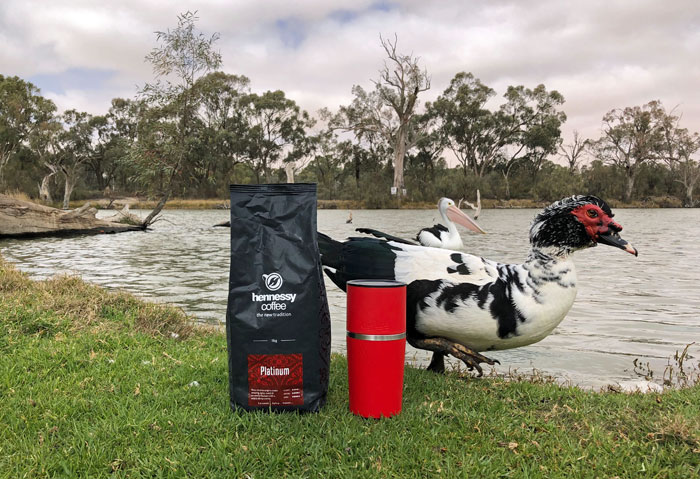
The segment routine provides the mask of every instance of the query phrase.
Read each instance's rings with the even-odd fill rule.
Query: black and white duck
[[[571,255],[576,251],[602,244],[619,248],[636,256],[638,251],[618,234],[623,227],[613,220],[613,214],[606,202],[594,196],[572,196],[553,203],[536,216],[530,228],[530,252],[525,262],[520,264],[505,264],[460,252],[408,244],[394,240],[358,237],[339,242],[319,232],[319,246],[326,273],[337,286],[345,290],[347,281],[354,279],[393,279],[407,283],[407,340],[411,345],[434,353],[428,369],[438,372],[444,371],[444,355],[452,355],[482,375],[481,363],[493,364],[497,362],[479,353],[520,347],[535,343],[549,335],[564,318],[573,304],[577,290],[576,269]]]

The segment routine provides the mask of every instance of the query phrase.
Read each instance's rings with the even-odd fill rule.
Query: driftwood
[[[461,206],[462,202],[463,202],[473,210],[475,211],[474,216],[474,220],[477,220],[481,212],[481,206],[480,193],[478,189],[477,190],[477,205],[475,206],[471,203],[469,201],[465,201],[463,197],[459,201],[458,206],[461,210]]]
[[[128,221],[136,224],[129,224],[117,221],[116,216],[108,219],[99,219],[95,217],[97,210],[88,204],[74,210],[65,211],[40,205],[32,202],[17,199],[4,195],[0,195],[0,238],[7,237],[48,236],[64,235],[116,233],[141,230],[145,229],[140,219],[128,213],[128,209],[121,214],[129,217]]]

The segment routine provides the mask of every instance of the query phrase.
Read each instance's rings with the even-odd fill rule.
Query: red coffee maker
[[[349,395],[349,408],[355,415],[376,418],[393,416],[401,412],[406,336],[406,284],[391,280],[352,280],[347,282],[347,348]]]

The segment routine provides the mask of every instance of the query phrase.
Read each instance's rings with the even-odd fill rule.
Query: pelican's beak
[[[479,233],[486,233],[475,221],[458,208],[453,205],[447,208],[446,213],[447,217],[452,221],[463,226],[472,231]]]

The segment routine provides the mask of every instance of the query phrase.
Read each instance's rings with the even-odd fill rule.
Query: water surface
[[[625,227],[621,235],[641,251],[638,259],[616,248],[601,246],[577,253],[575,257],[579,280],[578,297],[568,316],[551,335],[536,345],[489,354],[503,363],[496,371],[507,372],[511,367],[525,373],[534,368],[575,384],[596,387],[633,377],[633,359],[639,358],[660,374],[673,354],[692,341],[700,342],[700,292],[698,286],[700,263],[700,209],[620,209],[615,218]],[[220,323],[225,319],[229,262],[229,228],[212,228],[215,223],[226,220],[229,212],[218,210],[191,211],[167,210],[149,233],[136,232],[111,235],[0,241],[0,253],[36,278],[45,278],[59,272],[77,273],[86,280],[111,288],[121,288],[151,299],[176,304],[203,322]],[[528,253],[527,230],[536,210],[519,210],[484,210],[479,222],[490,234],[476,235],[463,231],[465,251],[502,262],[522,262]],[[349,212],[342,210],[318,210],[318,224],[320,230],[338,239],[354,235],[354,227],[370,227],[403,237],[412,237],[422,227],[434,224],[438,220],[436,210],[365,210],[353,212],[353,224],[345,224]],[[332,317],[333,351],[343,352],[345,339],[345,294],[326,279]],[[407,358],[422,364],[429,358],[429,353],[408,347]]]

